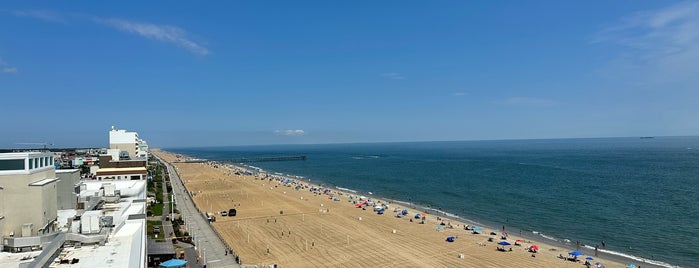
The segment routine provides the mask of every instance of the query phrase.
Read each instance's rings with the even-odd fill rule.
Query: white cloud
[[[406,78],[402,75],[402,74],[394,72],[389,72],[391,73],[382,73],[381,76],[385,78],[396,80],[401,80]]]
[[[95,19],[95,21],[114,28],[124,32],[136,34],[151,39],[171,43],[172,43],[189,50],[194,53],[202,55],[206,55],[210,53],[205,47],[189,39],[186,31],[178,27],[167,25],[160,25],[130,21],[121,19]]]
[[[618,23],[599,31],[593,38],[593,44],[610,44],[621,47],[621,51],[602,71],[611,77],[626,79],[626,77],[619,77],[619,75],[626,75],[640,78],[650,83],[684,83],[690,81],[695,82],[699,81],[696,75],[699,65],[699,2],[684,2],[657,10],[640,12],[624,18]]]
[[[501,101],[502,104],[514,106],[523,106],[538,107],[553,106],[557,104],[557,102],[552,100],[540,98],[528,97],[511,97]]]
[[[300,129],[293,130],[289,129],[290,130],[276,130],[273,132],[277,135],[292,136],[301,136],[305,135],[305,131]]]
[[[1,58],[0,59],[0,68],[2,69],[2,73],[6,73],[11,74],[17,73],[17,68],[13,66],[11,66],[7,63]]]
[[[131,21],[117,18],[105,19],[77,13],[61,13],[48,10],[3,10],[9,12],[18,17],[24,17],[38,19],[50,22],[66,23],[70,20],[81,20],[90,19],[94,22],[108,26],[121,31],[134,34],[151,39],[174,44],[197,54],[206,55],[210,53],[207,48],[191,39],[186,31],[178,27],[169,25],[160,25],[148,23]]]
[[[17,72],[17,68],[15,67],[3,67],[3,73],[15,73]]]
[[[39,19],[50,22],[54,22],[65,23],[66,21],[63,16],[59,13],[47,10],[12,10],[12,14],[18,17],[26,17]]]

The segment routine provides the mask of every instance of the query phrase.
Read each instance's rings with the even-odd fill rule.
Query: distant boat
[[[639,138],[642,139],[652,139],[656,137],[651,136],[643,136]]]

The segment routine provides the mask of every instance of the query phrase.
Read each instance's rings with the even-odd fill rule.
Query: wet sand
[[[419,224],[420,220],[409,221],[418,210],[407,208],[411,213],[402,218],[397,218],[393,208],[405,209],[405,205],[392,203],[383,215],[377,215],[370,207],[365,210],[358,208],[348,200],[349,193],[337,196],[341,201],[334,201],[326,195],[313,194],[307,189],[296,190],[277,181],[262,180],[250,175],[237,175],[227,166],[220,165],[215,167],[209,163],[175,163],[177,170],[198,207],[203,211],[218,212],[232,208],[237,209],[237,216],[231,217],[218,215],[213,225],[238,255],[244,264],[268,265],[275,263],[283,267],[519,267],[583,267],[584,257],[582,262],[565,261],[558,258],[559,254],[566,256],[569,249],[549,245],[536,241],[524,241],[521,246],[508,246],[512,251],[502,252],[496,250],[501,235],[489,235],[490,230],[486,227],[479,235],[463,229],[464,223],[446,220],[455,228],[437,229],[441,221],[437,221],[437,216],[428,215],[426,224]],[[177,160],[175,154],[154,150],[155,154],[170,162]],[[626,267],[620,263],[596,258],[592,263],[601,262],[607,267]],[[535,257],[524,249],[534,243],[540,248]],[[520,238],[511,233],[506,241],[511,243]],[[457,237],[453,243],[444,240],[449,236]],[[494,242],[487,242],[491,236]]]

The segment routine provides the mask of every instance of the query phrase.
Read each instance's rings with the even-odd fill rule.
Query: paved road
[[[174,232],[173,226],[171,221],[165,219],[170,215],[172,215],[169,195],[167,190],[165,177],[163,173],[162,179],[163,178],[162,182],[163,198],[163,207],[161,219],[163,225],[163,229],[161,235],[169,240],[173,236]]]
[[[197,246],[195,250],[199,253],[200,259],[199,265],[191,262],[187,263],[189,267],[202,267],[201,265],[206,264],[206,267],[233,267],[237,268],[242,267],[235,262],[235,256],[232,254],[226,254],[226,245],[218,237],[212,227],[204,217],[197,209],[193,203],[189,195],[187,194],[180,178],[174,167],[170,164],[159,158],[158,159],[166,165],[171,183],[173,192],[175,195],[175,203],[181,214],[185,219],[185,223],[189,232]]]

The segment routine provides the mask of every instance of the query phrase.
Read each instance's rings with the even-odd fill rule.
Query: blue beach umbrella
[[[497,244],[501,245],[506,246],[512,245],[508,242],[506,241],[502,241]]]
[[[159,265],[161,267],[171,268],[180,267],[186,265],[187,261],[182,260],[178,259],[171,259],[169,260],[164,262]]]
[[[484,228],[474,226],[472,229],[478,231],[482,231],[483,229]]]
[[[629,266],[627,267],[631,267],[632,268],[637,266],[633,263],[631,263],[627,265]]]
[[[581,255],[584,255],[582,252],[578,251],[572,251],[574,252],[569,252],[569,255],[577,256]]]
[[[591,257],[587,257],[584,259],[589,260],[595,260]]]

